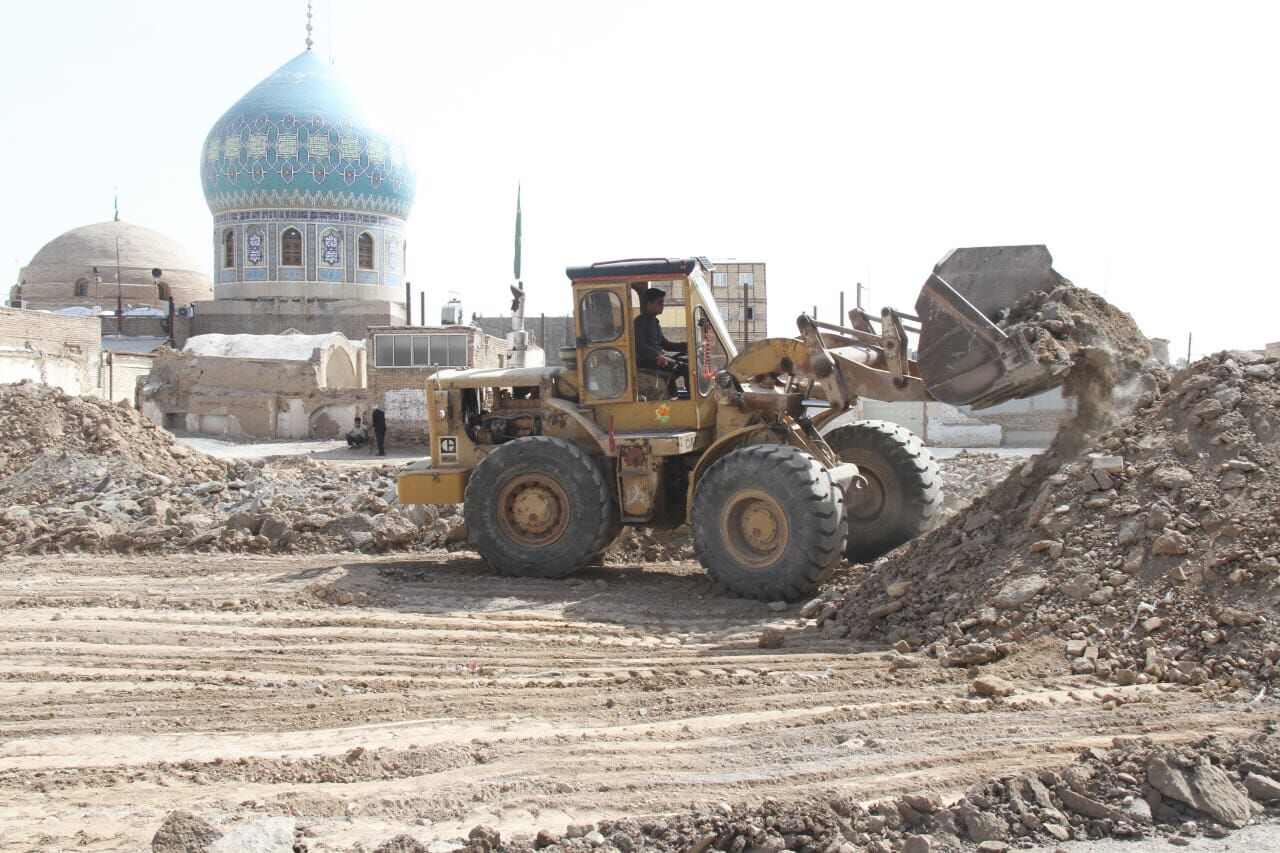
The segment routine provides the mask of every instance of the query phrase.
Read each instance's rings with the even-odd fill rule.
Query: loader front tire
[[[886,421],[866,420],[840,427],[823,436],[842,461],[855,463],[867,483],[865,488],[852,490],[845,496],[849,531],[845,555],[852,562],[870,562],[924,532],[934,521],[942,504],[941,475],[935,459],[917,436],[908,429]]]
[[[698,558],[712,580],[735,595],[767,601],[792,601],[810,593],[829,576],[842,559],[846,530],[842,490],[831,481],[828,471],[811,455],[788,445],[753,445],[733,451],[711,465],[695,487],[692,510],[693,541]]]
[[[491,567],[503,575],[554,578],[564,576],[586,565],[608,547],[618,528],[618,511],[601,464],[572,443],[541,435],[512,440],[498,447],[479,464],[469,480],[464,495],[464,514],[475,548]]]

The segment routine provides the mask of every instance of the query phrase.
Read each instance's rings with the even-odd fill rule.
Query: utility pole
[[[742,346],[745,351],[749,343],[749,329],[748,316],[749,308],[748,291],[746,283],[742,281],[742,276],[739,274],[739,281],[742,294],[741,324],[742,342]]]
[[[118,234],[115,239],[116,259],[117,302],[117,309],[116,313],[117,321],[117,334],[123,336],[122,307],[122,296],[120,266],[119,243]]]
[[[859,281],[856,285],[856,306],[860,311],[863,307],[863,301],[862,297],[863,289],[863,284]]]
[[[1191,362],[1192,344],[1192,333],[1190,332],[1188,333],[1187,354],[1187,363],[1189,366]]]
[[[845,292],[842,290],[839,295],[839,313],[837,322],[841,325],[846,321],[845,306]]]
[[[425,319],[425,289],[420,292],[420,326],[426,326]]]

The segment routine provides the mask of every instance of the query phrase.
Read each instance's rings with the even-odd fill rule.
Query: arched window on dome
[[[371,270],[375,268],[374,243],[372,235],[368,232],[362,232],[358,239],[358,265],[360,269],[367,270]]]
[[[225,269],[234,267],[235,263],[234,235],[230,228],[223,231],[222,240],[222,246],[223,252],[222,265]]]
[[[157,290],[157,296],[158,300],[163,302],[168,300],[171,296],[171,291],[168,284],[162,281],[158,281],[156,284]]]
[[[75,284],[75,293],[76,297],[89,297],[89,280],[86,278],[79,278]]]
[[[303,261],[303,244],[301,232],[295,228],[288,228],[281,233],[281,264],[285,266],[301,266]]]

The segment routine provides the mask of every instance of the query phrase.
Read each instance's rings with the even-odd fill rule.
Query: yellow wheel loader
[[[397,477],[400,503],[462,503],[471,543],[494,570],[514,576],[560,577],[599,559],[626,525],[669,527],[689,523],[698,559],[715,582],[735,594],[766,600],[793,600],[812,592],[845,557],[867,562],[926,530],[942,501],[936,462],[916,435],[885,421],[864,421],[828,428],[861,397],[985,406],[1061,384],[1062,367],[1037,364],[1026,341],[1006,336],[994,323],[999,311],[1033,290],[1050,290],[1059,278],[1043,245],[954,250],[935,267],[911,315],[885,308],[877,318],[855,308],[843,327],[800,315],[796,339],[770,338],[736,350],[707,283],[710,265],[700,258],[623,260],[571,268],[576,344],[560,352],[566,366],[438,371],[428,382],[430,456]],[[662,318],[664,334],[687,343],[690,363],[683,376],[636,366],[635,330],[643,293],[652,287],[665,291],[670,302]],[[908,332],[918,335],[918,358],[910,358]]]

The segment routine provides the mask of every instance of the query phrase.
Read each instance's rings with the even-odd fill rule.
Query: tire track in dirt
[[[180,806],[229,824],[267,814],[294,814],[310,828],[312,849],[340,849],[412,829],[421,838],[446,838],[481,821],[508,830],[588,821],[611,814],[675,810],[695,801],[729,801],[839,790],[865,799],[921,786],[953,790],[994,772],[1063,763],[1079,748],[1133,732],[1177,741],[1238,724],[1241,712],[1194,691],[1153,686],[1105,687],[1066,673],[1054,652],[1031,645],[995,668],[1019,690],[1005,701],[971,698],[965,673],[881,650],[852,654],[847,644],[816,632],[792,635],[783,650],[762,650],[755,643],[762,625],[796,625],[796,607],[784,612],[715,594],[694,567],[675,564],[664,570],[594,569],[575,581],[506,580],[470,559],[430,561],[219,557],[178,565],[164,560],[74,557],[0,562],[0,782],[7,843],[21,849],[74,846],[102,850],[144,845],[166,812]]]

